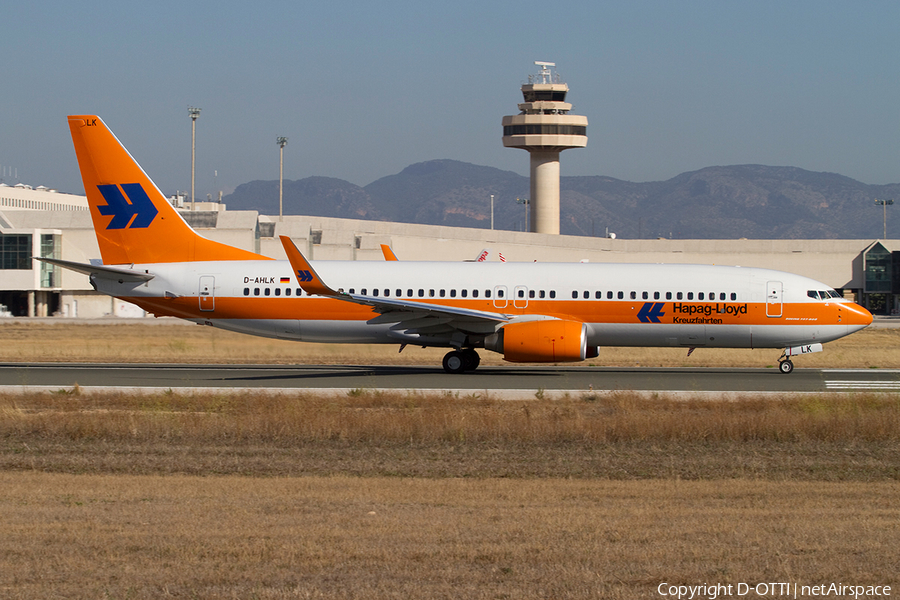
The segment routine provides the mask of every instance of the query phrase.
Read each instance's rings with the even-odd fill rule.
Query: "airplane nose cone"
[[[873,315],[865,308],[855,303],[848,303],[840,305],[840,317],[843,323],[852,331],[857,331],[866,327],[872,323],[873,319]]]

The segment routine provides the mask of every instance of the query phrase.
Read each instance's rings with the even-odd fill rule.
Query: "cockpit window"
[[[808,290],[807,294],[810,298],[823,300],[827,300],[833,298],[841,299],[842,297],[840,293],[832,289],[833,290]]]

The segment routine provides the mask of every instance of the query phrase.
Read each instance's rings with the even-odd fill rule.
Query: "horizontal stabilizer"
[[[91,275],[103,279],[115,280],[121,282],[145,282],[154,278],[154,275],[148,273],[117,267],[81,263],[57,259],[43,258],[34,257],[38,260],[65,268],[91,276]]]

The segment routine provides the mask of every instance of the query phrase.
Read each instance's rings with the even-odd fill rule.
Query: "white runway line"
[[[826,380],[826,389],[832,390],[900,390],[900,381],[872,381],[850,380]]]

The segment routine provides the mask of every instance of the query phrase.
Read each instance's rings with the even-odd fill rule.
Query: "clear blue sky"
[[[857,2],[758,0],[743,2],[672,0],[534,2],[529,0],[432,2],[410,1],[132,1],[6,2],[0,12],[0,165],[18,168],[19,181],[80,193],[82,188],[65,118],[67,114],[98,113],[166,194],[190,187],[190,105],[203,108],[197,124],[197,198],[256,179],[278,179],[277,136],[288,136],[284,177],[333,176],[363,185],[424,160],[447,158],[528,174],[528,153],[501,147],[501,117],[517,112],[521,85],[534,70],[534,60],[555,61],[569,88],[574,113],[589,117],[588,148],[562,153],[562,175],[605,175],[633,181],[663,180],[705,166],[753,163],[835,172],[869,183],[900,182],[900,78],[898,40],[900,1]]]

